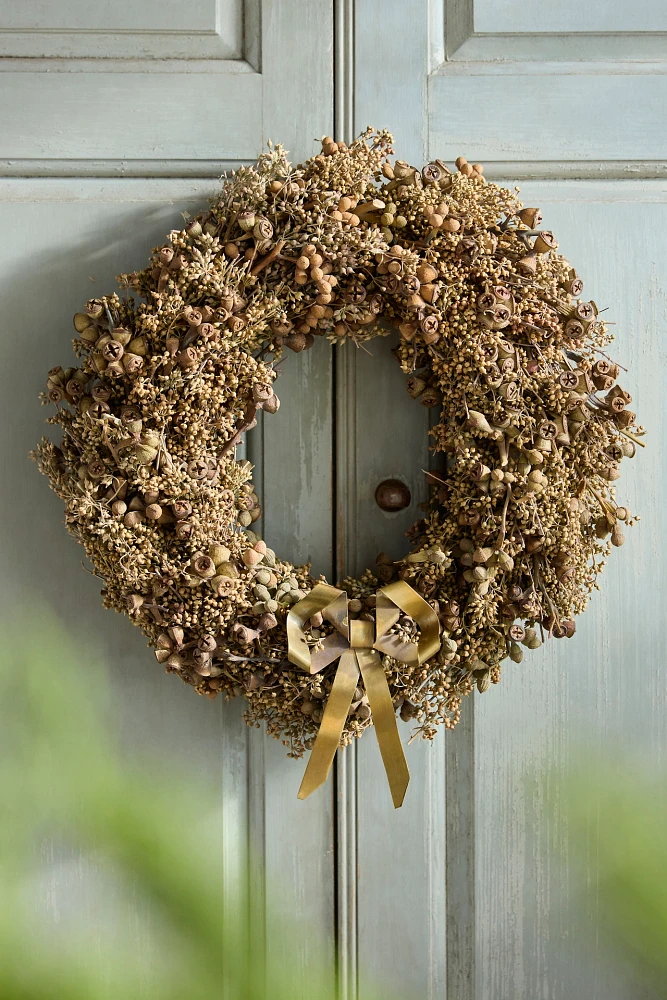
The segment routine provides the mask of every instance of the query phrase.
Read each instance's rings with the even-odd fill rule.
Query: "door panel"
[[[593,922],[599,914],[588,881],[595,876],[595,858],[582,876],[569,861],[556,861],[564,787],[557,767],[578,757],[582,744],[655,766],[664,761],[666,744],[663,671],[657,655],[666,574],[657,554],[664,549],[667,531],[660,513],[664,476],[661,445],[666,425],[659,403],[665,377],[665,350],[658,332],[665,305],[665,185],[664,104],[664,10],[656,1],[642,4],[630,24],[626,9],[609,3],[579,14],[578,22],[559,9],[559,28],[524,5],[452,2],[382,3],[382,33],[377,33],[375,0],[357,0],[352,132],[370,123],[393,130],[397,155],[419,165],[436,155],[450,162],[461,154],[485,164],[485,174],[511,185],[520,178],[524,203],[542,206],[546,222],[586,280],[586,290],[616,324],[615,357],[631,369],[626,381],[649,431],[649,447],[625,468],[620,494],[639,509],[643,520],[609,564],[603,583],[571,642],[549,644],[521,666],[506,667],[501,685],[469,701],[457,730],[439,733],[420,765],[411,757],[411,782],[404,808],[416,810],[412,820],[383,813],[384,790],[371,739],[357,749],[356,784],[347,781],[357,826],[359,967],[367,964],[411,995],[454,1000],[510,1000],[526,997],[632,1000],[641,994],[603,945],[584,935],[574,911]],[[388,882],[406,907],[371,915],[374,899],[389,897]],[[430,912],[435,933],[427,934],[424,915]],[[591,787],[591,817],[595,815],[596,789]]]
[[[243,725],[241,705],[204,701],[157,669],[136,628],[102,609],[74,542],[60,529],[61,505],[25,458],[44,428],[36,400],[46,369],[68,355],[70,315],[96,290],[111,289],[115,273],[137,267],[181,216],[207,201],[223,168],[258,156],[267,137],[285,143],[296,161],[314,152],[313,138],[333,130],[332,3],[294,0],[195,1],[186,21],[172,2],[92,16],[76,0],[34,17],[9,5],[0,34],[0,78],[13,97],[0,111],[0,220],[6,238],[0,274],[4,406],[1,556],[13,575],[3,580],[6,595],[39,593],[71,624],[85,627],[108,661],[115,694],[114,726],[129,759],[148,753],[157,774],[196,773],[211,800],[211,843],[220,844],[228,886],[240,877],[247,844],[252,851],[251,880],[284,914],[307,920],[311,933],[298,935],[296,968],[320,954],[333,972],[336,939],[341,1000],[365,1000],[367,977],[400,997],[457,1000],[562,999],[584,993],[593,1000],[638,1000],[619,969],[594,943],[584,954],[568,911],[581,887],[573,870],[556,866],[549,849],[557,838],[541,807],[548,794],[557,818],[562,785],[551,767],[577,753],[583,735],[601,748],[614,738],[621,754],[665,762],[665,693],[657,650],[665,586],[661,508],[665,350],[655,331],[664,310],[664,142],[664,13],[657,0],[644,0],[632,17],[618,3],[577,13],[569,3],[552,24],[547,5],[492,4],[484,0],[337,0],[336,133],[349,139],[369,123],[395,131],[397,155],[421,164],[433,154],[452,160],[461,153],[485,163],[488,176],[521,181],[525,201],[539,204],[598,302],[608,304],[618,327],[617,355],[631,363],[630,389],[651,432],[650,447],[624,475],[622,489],[644,518],[609,567],[601,590],[570,644],[551,644],[524,666],[507,669],[500,687],[467,703],[458,729],[406,747],[412,780],[403,810],[393,811],[373,731],[338,755],[334,780],[303,804],[295,798],[304,764],[286,759],[286,747]],[[247,445],[264,508],[262,529],[273,547],[335,580],[372,566],[379,550],[398,558],[426,486],[428,413],[408,397],[387,339],[375,339],[366,351],[322,344],[283,363],[278,388],[283,407],[250,435]],[[42,896],[56,917],[71,910],[95,927],[102,900],[114,895],[92,861],[47,844]],[[412,507],[396,516],[381,512],[373,499],[376,485],[388,477],[402,478],[412,491]],[[258,911],[252,931],[269,982],[280,957]],[[302,970],[295,997],[310,998],[308,975]],[[583,885],[585,913],[595,918],[595,900]]]
[[[187,18],[171,3],[136,10],[127,4],[93,15],[71,3],[7,11],[0,34],[0,82],[11,96],[0,111],[0,174],[0,225],[5,236],[0,269],[1,374],[4,421],[0,549],[5,599],[37,595],[108,661],[114,699],[109,718],[129,765],[145,758],[159,780],[177,774],[200,783],[210,802],[209,843],[222,864],[231,899],[251,844],[250,878],[261,899],[252,926],[257,963],[264,963],[268,983],[282,959],[276,942],[264,935],[263,896],[279,902],[279,912],[307,922],[295,936],[296,997],[311,997],[307,962],[316,955],[334,972],[333,792],[303,805],[295,799],[301,772],[280,744],[243,725],[241,704],[197,699],[190,688],[163,675],[136,627],[100,607],[99,586],[81,567],[81,552],[62,526],[62,507],[26,456],[45,430],[38,399],[48,368],[67,358],[72,335],[71,316],[92,294],[113,290],[115,274],[144,266],[150,251],[182,220],[181,211],[202,208],[216,192],[218,174],[244,160],[255,160],[268,137],[284,142],[296,161],[315,152],[313,138],[333,130],[332,13],[329,2],[202,3],[194,2]],[[331,355],[317,351],[305,359],[296,358],[280,384],[284,407],[272,428],[255,432],[259,473],[294,487],[278,495],[266,527],[276,548],[331,571]],[[47,841],[36,905],[54,919],[89,927],[94,942],[109,931],[105,917],[118,893],[94,860]],[[136,901],[127,916],[141,942],[149,940],[150,914]],[[297,503],[300,538],[296,540],[290,505]],[[304,404],[303,379],[316,391]],[[290,65],[296,48],[299,52],[299,74]],[[161,960],[142,943],[148,962]]]
[[[661,510],[664,473],[661,449],[667,424],[660,397],[667,388],[662,327],[666,301],[663,245],[651,243],[651,233],[667,225],[667,185],[661,182],[523,182],[525,201],[541,206],[547,225],[558,233],[562,251],[581,266],[587,290],[617,323],[613,356],[630,370],[624,380],[648,429],[648,448],[624,466],[619,497],[642,516],[639,526],[626,533],[626,545],[611,557],[601,585],[570,643],[548,642],[531,662],[507,667],[499,687],[475,706],[475,773],[477,997],[507,997],[512,982],[520,996],[537,996],[546,978],[550,998],[566,999],[574,995],[621,998],[633,996],[613,960],[602,949],[587,954],[579,942],[582,929],[567,906],[578,900],[590,922],[601,918],[594,896],[581,887],[582,874],[572,865],[557,866],[551,852],[562,849],[564,783],[557,769],[597,753],[642,771],[667,764],[667,722],[663,664],[654,652],[659,646],[667,577],[660,555],[667,535]],[[591,818],[595,813],[596,788],[590,788]],[[593,858],[584,878],[594,874]]]
[[[0,106],[0,164],[2,174],[26,176],[50,170],[77,174],[87,169],[98,176],[116,171],[139,176],[217,176],[226,164],[255,158],[268,138],[281,142],[298,157],[310,153],[312,138],[332,128],[332,9],[326,0],[303,4],[295,0],[197,0],[186,7],[174,3],[142,5],[120,3],[91,11],[90,5],[64,0],[54,4],[17,6],[5,0],[0,32],[0,76],[5,93],[13,95]],[[291,61],[296,50],[300,54],[296,71]]]

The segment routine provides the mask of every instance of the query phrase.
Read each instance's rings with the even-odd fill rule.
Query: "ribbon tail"
[[[298,794],[298,799],[304,799],[326,782],[336,753],[358,681],[359,669],[356,654],[349,649],[342,654],[323,716]]]
[[[379,746],[391,792],[394,807],[399,808],[402,804],[408,785],[410,776],[399,734],[393,705],[385,672],[377,651],[363,649],[356,652],[370,706]]]

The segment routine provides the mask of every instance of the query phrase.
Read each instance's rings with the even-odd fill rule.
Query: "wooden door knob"
[[[409,506],[411,502],[411,494],[409,488],[401,481],[397,479],[386,479],[377,486],[375,493],[375,499],[379,507],[386,512],[392,512],[401,510]]]

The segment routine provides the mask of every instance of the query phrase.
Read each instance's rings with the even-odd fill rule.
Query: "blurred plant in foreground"
[[[568,798],[566,810],[569,854],[582,869],[582,876],[595,907],[593,934],[605,936],[616,956],[632,968],[637,982],[643,984],[652,1000],[667,1000],[667,787],[664,780],[659,781],[639,778],[637,772],[601,766],[579,773],[566,784]]]
[[[299,994],[289,968],[296,963],[295,935],[310,933],[281,915],[280,923],[270,918],[265,933],[284,956],[284,968],[265,985],[261,949],[253,948],[253,904],[243,861],[235,884],[224,884],[220,845],[201,836],[211,806],[186,787],[157,788],[149,772],[128,774],[113,749],[102,722],[108,703],[103,670],[85,657],[48,612],[39,609],[21,622],[4,620],[0,673],[0,702],[3,706],[3,725],[0,737],[0,990],[2,1000],[215,1000],[294,1000]],[[79,862],[80,853],[103,871],[99,927],[64,927],[48,913],[48,891],[38,884],[45,867],[40,851],[55,838]],[[333,1000],[336,993],[330,969],[308,968],[305,979],[312,1000]],[[126,914],[111,920],[102,914],[107,898],[122,896]]]

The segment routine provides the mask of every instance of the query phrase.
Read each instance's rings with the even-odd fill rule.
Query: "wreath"
[[[604,350],[611,340],[595,302],[581,299],[583,283],[533,208],[523,208],[515,193],[485,181],[482,167],[459,158],[454,172],[438,159],[420,170],[393,157],[391,134],[368,130],[350,145],[324,138],[321,153],[294,168],[279,145],[225,179],[216,202],[155,250],[147,269],[119,277],[122,293],[90,300],[74,318],[77,367],[51,369],[43,399],[57,408],[47,422],[62,427],[61,444],[43,439],[34,454],[66,508],[66,522],[104,583],[103,605],[129,616],[145,633],[159,663],[206,696],[246,697],[246,721],[282,739],[293,757],[328,740],[317,784],[324,777],[336,748],[381,723],[384,759],[402,752],[393,730],[397,713],[427,739],[458,722],[462,696],[500,681],[501,660],[519,662],[546,637],[570,638],[611,548],[623,544],[623,526],[636,520],[614,497],[620,462],[643,443],[629,394],[617,384],[620,368]],[[440,414],[430,433],[442,470],[429,472],[430,498],[409,533],[409,551],[396,563],[381,554],[376,566],[334,588],[274,552],[255,530],[261,513],[249,461],[236,460],[235,448],[263,410],[268,420],[280,407],[275,387],[283,354],[309,349],[318,335],[339,346],[385,335],[392,326],[401,332],[395,354],[411,397]]]

